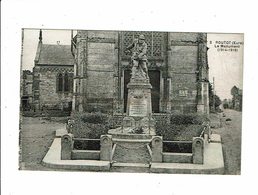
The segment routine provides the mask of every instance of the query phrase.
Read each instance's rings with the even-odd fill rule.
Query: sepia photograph
[[[8,0],[1,3],[1,194],[12,195],[74,195],[81,194],[144,195],[208,195],[229,194],[240,195],[257,192],[258,167],[256,109],[258,107],[257,76],[258,33],[254,24],[257,13],[255,4],[250,1],[208,1],[203,0],[191,1],[177,1],[163,0],[159,1],[133,0],[128,1],[108,0],[88,1],[82,0],[66,1],[36,0]]]
[[[241,175],[241,142],[242,120],[244,33],[167,32],[157,31],[89,30],[63,30],[31,28],[25,28],[20,31],[22,35],[21,60],[20,95],[19,165],[19,170],[48,171],[122,172],[131,173],[200,174]]]

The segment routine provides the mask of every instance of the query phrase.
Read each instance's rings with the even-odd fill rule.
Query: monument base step
[[[112,163],[112,165],[110,169],[110,171],[115,172],[142,172],[146,173],[150,172],[150,164],[140,163],[119,163],[115,162],[117,163]]]
[[[126,163],[144,163],[148,164],[151,160],[151,156],[150,152],[148,148],[149,146],[150,140],[117,140],[115,141],[113,140],[116,145],[115,152],[114,150],[113,160],[117,162]]]
[[[61,160],[61,138],[55,138],[52,144],[42,162],[43,165],[50,168],[64,170],[92,171],[100,171],[123,172],[130,172],[163,173],[173,173],[177,174],[181,173],[192,174],[224,174],[224,163],[223,156],[222,147],[221,143],[210,143],[205,147],[204,154],[204,164],[178,163],[168,163],[163,162],[159,163],[153,163],[145,162],[141,163],[137,162],[118,162],[118,161],[111,163],[109,161],[91,160]],[[128,155],[128,153],[125,154]]]
[[[111,140],[115,143],[122,143],[120,142],[129,143],[150,143],[151,141],[151,139],[123,139],[115,138]]]
[[[110,169],[110,163],[109,161],[91,160],[61,160],[61,138],[55,138],[49,150],[43,159],[42,164],[47,167],[49,168],[60,169],[71,170],[90,171],[109,171]]]

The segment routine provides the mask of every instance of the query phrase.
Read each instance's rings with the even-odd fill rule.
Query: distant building
[[[24,111],[28,111],[32,109],[33,103],[33,92],[32,88],[33,82],[33,74],[32,72],[28,70],[24,70],[22,73],[22,81],[21,85],[22,89],[21,93],[21,100],[22,110]]]
[[[242,111],[242,89],[237,88],[239,87],[234,86],[233,88],[232,86],[231,93],[232,97],[233,95],[232,100],[232,105],[233,109],[237,110]]]
[[[125,48],[136,38],[141,34],[145,34],[145,40],[148,46],[148,65],[150,81],[152,88],[151,94],[152,100],[152,111],[156,113],[163,113],[167,112],[176,113],[197,113],[209,114],[209,81],[208,74],[209,70],[207,58],[207,33],[186,33],[152,32],[114,31],[87,31],[79,30],[75,36],[71,35],[71,45],[49,45],[43,44],[41,30],[40,33],[38,47],[35,59],[35,66],[33,69],[33,107],[35,111],[49,110],[53,109],[66,110],[74,110],[82,112],[88,112],[97,111],[117,113],[125,112],[128,92],[127,85],[130,79],[130,56],[125,52]]]
[[[222,103],[224,109],[233,109],[233,104],[231,99],[224,99]]]

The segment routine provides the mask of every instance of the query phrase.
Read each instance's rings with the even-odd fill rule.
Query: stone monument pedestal
[[[128,91],[127,111],[127,115],[129,116],[136,117],[148,117],[151,113],[152,115],[151,95],[151,89],[152,87],[148,80],[144,79],[131,79],[130,83],[127,85]]]
[[[127,110],[126,115],[123,119],[122,127],[116,128],[118,129],[113,129],[109,130],[109,134],[113,136],[118,137],[138,138],[142,137],[144,140],[147,136],[149,138],[152,136],[156,135],[155,130],[155,121],[152,117],[151,89],[152,87],[148,79],[144,78],[131,78],[130,83],[127,85],[128,89],[128,93]]]
[[[122,126],[118,128],[109,130],[108,134],[112,136],[112,141],[114,145],[113,149],[112,158],[113,161],[127,163],[131,162],[138,163],[150,163],[152,154],[151,147],[151,143],[154,136],[156,135],[155,130],[155,121],[152,117],[151,92],[152,87],[148,79],[144,78],[131,78],[131,82],[127,85],[128,89],[128,93],[127,110],[126,115],[123,119]]]

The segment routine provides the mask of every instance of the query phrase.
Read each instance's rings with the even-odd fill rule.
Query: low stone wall
[[[94,139],[78,138],[74,138],[74,149],[77,150],[100,150],[100,139]]]
[[[74,138],[72,134],[67,134],[62,136],[61,143],[61,160],[94,160],[123,162],[144,163],[156,162],[163,163],[184,163],[203,164],[204,160],[204,146],[209,143],[205,139],[206,135],[204,130],[203,133],[198,137],[193,138],[192,142],[187,142],[183,140],[181,144],[190,144],[192,149],[192,153],[186,153],[168,152],[164,152],[163,147],[163,142],[169,142],[173,143],[174,141],[163,141],[161,136],[153,136],[150,140],[132,139],[112,139],[112,135],[102,135],[100,140],[90,139],[82,139]],[[100,143],[100,149],[94,150],[92,147],[91,150],[87,149],[90,141],[96,142]],[[75,145],[76,141],[81,141],[87,147],[82,150],[76,150]],[[177,144],[180,144],[180,142],[176,141]]]
[[[96,150],[72,150],[71,159],[74,160],[100,160],[100,151]]]
[[[163,141],[163,152],[170,153],[192,153],[192,141]]]
[[[163,162],[168,163],[192,163],[192,154],[190,153],[163,153]]]
[[[173,163],[188,163],[199,164],[203,164],[204,160],[204,149],[205,144],[208,144],[208,140],[206,140],[209,136],[203,131],[199,137],[195,137],[194,136],[193,141],[181,141],[183,142],[177,141],[163,141],[163,142],[168,144],[168,143],[176,145],[183,145],[187,144],[189,148],[191,145],[191,152],[186,153],[184,152],[179,153],[177,152],[173,152],[173,147],[171,150],[172,152],[164,152],[164,149],[162,154],[163,158],[162,162]]]

